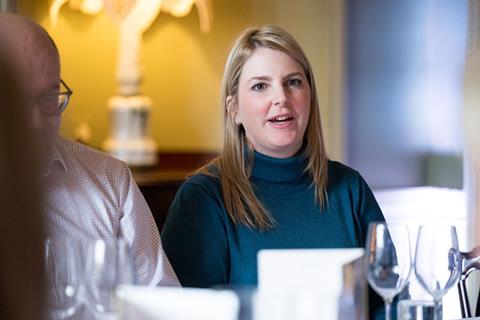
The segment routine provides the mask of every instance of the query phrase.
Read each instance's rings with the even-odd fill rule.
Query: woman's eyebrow
[[[270,77],[266,76],[255,76],[251,78],[247,81],[249,82],[261,80],[259,81],[267,81],[271,79]]]
[[[297,71],[295,72],[293,72],[285,76],[284,75],[284,79],[286,79],[290,78],[294,76],[300,76],[304,77],[304,76],[303,72]]]

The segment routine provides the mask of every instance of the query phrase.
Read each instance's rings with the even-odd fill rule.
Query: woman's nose
[[[275,87],[273,94],[273,101],[274,105],[283,105],[287,101],[288,93],[286,88],[282,85],[279,85]]]

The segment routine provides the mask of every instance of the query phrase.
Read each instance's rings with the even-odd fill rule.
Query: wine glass
[[[85,286],[85,291],[87,306],[97,319],[107,319],[109,320],[118,319],[121,313],[119,301],[116,295],[116,290],[118,286],[123,284],[130,285],[135,283],[135,274],[130,249],[125,240],[120,239],[96,240],[91,242],[88,247],[86,261]]]
[[[404,225],[394,224],[387,225],[387,222],[374,222],[369,225],[366,245],[367,259],[367,279],[372,288],[383,298],[385,305],[385,319],[390,320],[391,314],[391,305],[394,298],[406,285],[410,274],[411,266],[409,238],[408,228]]]
[[[64,319],[72,316],[80,305],[79,292],[82,283],[81,276],[81,271],[79,253],[79,244],[77,240],[71,239],[56,239],[50,238],[45,241],[45,263],[48,309],[51,319]]]
[[[446,225],[422,225],[419,230],[417,240],[415,259],[415,274],[420,284],[433,298],[435,304],[436,316],[437,319],[442,319],[442,298],[449,289],[456,284],[460,277],[460,255],[456,230],[454,226]]]

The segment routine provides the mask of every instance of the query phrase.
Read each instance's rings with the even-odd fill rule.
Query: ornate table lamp
[[[60,9],[65,3],[69,2],[70,7],[86,14],[96,14],[103,10],[118,24],[120,38],[117,68],[117,93],[110,98],[108,102],[111,116],[111,130],[109,138],[105,141],[103,146],[106,151],[130,165],[139,166],[155,164],[157,160],[155,143],[148,135],[148,119],[152,103],[149,97],[140,94],[140,87],[142,79],[139,57],[143,33],[148,29],[161,11],[169,13],[177,17],[184,16],[189,13],[194,3],[199,13],[201,32],[209,32],[211,24],[211,9],[210,0],[54,0],[50,7],[50,17],[52,24],[56,23]]]

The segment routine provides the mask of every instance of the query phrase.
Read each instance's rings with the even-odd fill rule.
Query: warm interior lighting
[[[110,138],[104,143],[104,149],[129,164],[134,165],[148,165],[156,163],[156,146],[154,141],[148,137],[147,131],[148,119],[151,103],[149,98],[140,94],[140,85],[142,81],[142,74],[140,64],[140,56],[142,37],[143,33],[150,27],[161,11],[169,13],[177,17],[188,15],[194,3],[199,12],[200,26],[203,33],[210,30],[212,17],[210,0],[53,0],[49,10],[50,18],[53,25],[57,23],[60,10],[64,4],[68,2],[71,9],[80,11],[87,14],[96,14],[103,10],[117,23],[119,30],[119,49],[117,65],[117,94],[111,97],[108,103],[110,109],[112,121]]]
[[[80,11],[85,14],[94,15],[100,13],[104,8],[112,17],[124,17],[134,6],[138,2],[144,2],[141,0],[53,0],[49,10],[50,19],[52,24],[56,25],[61,7],[68,2],[71,9]],[[209,32],[211,27],[212,15],[211,4],[211,0],[149,0],[150,7],[157,16],[160,11],[168,13],[176,17],[182,17],[190,13],[192,7],[195,3],[199,15],[201,32]]]
[[[97,14],[102,10],[104,5],[103,0],[84,0],[82,4],[80,8],[80,9],[83,13],[92,15]]]
[[[184,16],[189,13],[194,2],[193,0],[182,0],[178,1],[172,0],[165,0],[163,6],[165,8],[164,11],[170,12],[173,16],[180,17]]]

